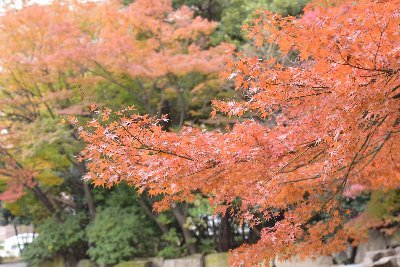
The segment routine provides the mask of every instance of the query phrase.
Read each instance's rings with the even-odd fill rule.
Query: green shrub
[[[187,255],[187,248],[186,246],[182,246],[183,241],[181,236],[177,233],[176,229],[172,228],[173,229],[170,229],[168,233],[164,234],[162,237],[163,240],[167,242],[168,245],[164,247],[159,251],[157,256],[165,258],[176,258],[181,257],[185,255]]]
[[[88,253],[91,260],[99,264],[115,264],[122,261],[137,257],[142,257],[153,256],[157,253],[158,245],[157,238],[158,232],[154,229],[140,209],[133,207],[124,208],[118,207],[108,207],[102,210],[99,210],[94,221],[87,227],[87,234],[90,246]]]
[[[53,218],[45,219],[42,224],[39,225],[38,230],[39,236],[23,250],[22,255],[23,259],[32,265],[37,264],[45,260],[52,260],[56,255],[60,255],[64,256],[71,255],[79,257],[86,249],[85,233],[84,229],[87,218],[82,214],[78,214],[76,215],[70,215],[62,222],[61,222]]]

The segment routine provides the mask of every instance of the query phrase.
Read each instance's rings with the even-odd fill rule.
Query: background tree
[[[249,22],[253,18],[254,13],[258,10],[267,10],[285,16],[291,15],[294,16],[299,15],[308,1],[304,0],[220,0],[174,0],[172,5],[177,6],[186,5],[195,11],[195,13],[212,21],[218,22],[218,26],[216,31],[213,35],[213,42],[219,42],[222,40],[237,44],[238,46],[242,45],[248,41],[242,29],[242,25]]]

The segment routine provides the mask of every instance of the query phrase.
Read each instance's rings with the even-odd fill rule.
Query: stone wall
[[[134,260],[120,263],[113,267],[228,267],[228,257],[227,253],[217,253],[204,256],[198,254],[186,257],[176,259],[172,259],[154,258]],[[58,258],[53,261],[49,261],[41,263],[38,267],[66,267],[61,258]],[[88,260],[82,260],[78,262],[77,267],[98,267],[93,263]]]
[[[312,260],[301,261],[295,258],[289,261],[280,262],[276,260],[268,266],[279,267],[400,267],[400,247],[387,249],[371,251],[366,252],[364,257],[360,261],[359,263],[347,265],[333,265],[333,257],[322,257]],[[147,259],[134,260],[120,263],[113,267],[227,267],[229,266],[227,253],[216,253],[203,256],[198,254],[182,258],[174,259],[153,258]],[[45,262],[36,267],[66,267],[60,258],[59,258],[52,262]],[[81,260],[77,265],[77,267],[97,267],[97,265],[87,260]]]
[[[228,257],[227,253],[216,253],[204,256],[200,254],[190,256],[176,259],[170,259],[154,258],[146,260],[140,260],[124,262],[114,266],[115,267],[229,267],[228,261]]]

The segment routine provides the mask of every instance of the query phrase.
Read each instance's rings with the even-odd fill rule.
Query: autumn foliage
[[[81,138],[88,143],[82,154],[83,159],[88,160],[90,171],[86,176],[96,185],[111,186],[124,181],[154,195],[164,195],[163,200],[155,205],[156,210],[166,209],[175,202],[192,200],[197,192],[209,197],[217,212],[229,212],[239,220],[248,222],[254,227],[270,221],[270,226],[262,228],[259,243],[243,246],[232,253],[235,264],[251,265],[278,256],[283,259],[295,254],[303,256],[326,254],[345,248],[347,244],[357,240],[356,231],[346,224],[346,211],[341,204],[342,195],[356,185],[365,191],[397,189],[400,181],[399,105],[400,1],[341,1],[333,5],[326,2],[310,4],[300,18],[282,17],[262,11],[248,28],[248,37],[254,39],[257,48],[268,42],[280,48],[280,55],[272,58],[249,57],[231,50],[231,59],[227,60],[224,77],[235,82],[236,90],[242,94],[244,101],[214,101],[214,115],[219,112],[232,116],[243,117],[232,128],[225,131],[208,131],[187,127],[177,132],[164,132],[159,124],[162,119],[138,115],[133,107],[117,112],[95,107],[91,110],[100,115],[80,131]]]
[[[38,143],[48,142],[47,148],[62,142],[67,143],[74,137],[74,132],[69,129],[55,142],[57,132],[51,133],[51,124],[60,120],[59,116],[68,115],[89,116],[89,102],[106,103],[104,92],[101,99],[92,97],[100,85],[106,83],[130,92],[136,101],[144,106],[146,111],[155,115],[160,108],[153,95],[160,94],[161,100],[166,98],[163,93],[167,89],[181,95],[182,88],[173,85],[173,81],[189,73],[200,73],[206,77],[214,75],[221,70],[224,51],[223,45],[210,46],[208,37],[214,30],[217,24],[194,15],[193,11],[184,6],[178,10],[174,10],[170,1],[155,1],[139,0],[124,8],[119,1],[95,2],[55,1],[47,5],[27,5],[22,10],[9,9],[0,19],[0,57],[1,65],[0,82],[2,87],[0,105],[2,116],[0,125],[5,131],[1,138],[0,157],[6,163],[0,167],[1,179],[10,185],[0,196],[1,200],[14,201],[37,184],[40,166],[44,161],[49,162],[49,157],[42,158],[37,161],[29,150],[36,147]],[[47,129],[41,129],[49,134],[30,142],[34,129],[40,129],[47,120]],[[54,153],[65,162],[68,156],[65,148],[57,147]],[[140,94],[134,91],[132,80],[140,89]],[[53,167],[47,164],[45,170]]]

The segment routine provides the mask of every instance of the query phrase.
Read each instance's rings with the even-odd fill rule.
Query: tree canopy
[[[361,186],[364,191],[397,189],[399,182],[399,169],[395,161],[399,159],[399,57],[399,1],[362,1],[355,3],[343,1],[335,3],[317,3],[308,6],[304,14],[298,18],[281,16],[268,12],[258,12],[258,17],[245,27],[257,48],[265,42],[279,46],[280,56],[270,58],[251,57],[230,50],[233,57],[226,62],[225,77],[233,81],[245,100],[215,101],[213,115],[218,112],[247,119],[224,131],[206,131],[187,126],[177,132],[165,132],[159,124],[163,120],[146,115],[137,115],[133,107],[117,112],[93,106],[92,111],[101,115],[80,131],[80,137],[88,144],[81,157],[89,161],[87,178],[99,185],[111,186],[124,181],[150,193],[165,196],[155,207],[159,210],[167,209],[174,202],[193,200],[195,191],[208,196],[216,212],[231,213],[241,221],[249,221],[252,226],[271,221],[271,226],[262,228],[260,239],[257,244],[243,246],[233,252],[235,263],[249,265],[278,256],[285,258],[295,254],[305,256],[330,253],[347,245],[348,239],[357,240],[356,231],[346,225],[346,211],[341,204],[342,195],[354,185]],[[228,207],[238,201],[238,209],[234,211]],[[285,55],[289,60],[281,61]]]

